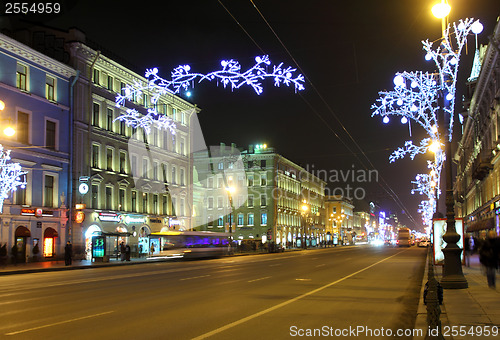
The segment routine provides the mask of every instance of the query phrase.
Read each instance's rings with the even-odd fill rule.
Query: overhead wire
[[[249,0],[284,49],[316,93],[345,132],[367,161],[373,170],[378,171],[364,151],[355,140],[346,128],[342,122],[312,82],[307,76],[291,53],[275,31],[255,4],[253,0]],[[346,148],[360,163],[362,167],[368,170],[368,166],[358,157],[358,153],[354,152],[349,146],[330,125],[304,96],[299,93],[299,95],[306,104],[337,138]],[[417,224],[414,218],[399,197],[380,174],[380,177],[385,186],[385,187],[379,183],[381,187],[391,198],[405,213],[411,222]],[[253,38],[236,19],[228,9],[223,4],[220,0],[218,1],[238,25],[259,49],[265,54],[265,52],[257,43]]]
[[[255,4],[253,0],[250,1],[263,20],[292,60],[316,93],[328,109],[328,110],[337,121],[354,144],[361,152],[361,153],[371,166],[373,169],[378,171],[364,151],[359,145],[327,102],[312,82],[307,76],[300,65],[274,30],[262,13]],[[415,220],[409,211],[399,197],[379,173],[379,177],[383,182],[387,188],[382,187],[386,192],[406,213],[411,221],[416,224]],[[357,158],[365,169],[369,169],[368,168],[351,149],[346,146],[351,153]],[[345,145],[347,144],[334,132],[335,136]],[[329,124],[327,124],[323,117],[320,117],[322,121],[326,123],[331,131],[333,131]],[[316,115],[320,116],[315,109],[314,111]],[[310,103],[306,101],[310,107],[311,107]],[[389,193],[386,189],[390,191]]]

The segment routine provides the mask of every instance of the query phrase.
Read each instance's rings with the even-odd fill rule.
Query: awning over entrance
[[[31,237],[31,233],[30,233],[29,229],[23,226],[19,226],[16,230],[15,233],[15,237]]]
[[[47,228],[44,233],[44,238],[54,238],[58,237],[58,233],[55,229],[51,228]]]
[[[472,232],[482,230],[491,229],[495,227],[495,219],[496,218],[493,217],[478,221],[468,226],[466,231],[468,232]]]
[[[116,237],[129,237],[133,235],[132,233],[126,232],[99,232],[98,234],[103,236],[107,236],[111,237],[115,236]]]

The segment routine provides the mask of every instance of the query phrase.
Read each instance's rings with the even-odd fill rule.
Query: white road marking
[[[214,286],[217,285],[230,284],[238,282],[241,282],[242,280],[243,279],[239,279],[237,280],[226,281],[218,282],[213,284]]]
[[[290,304],[310,295],[314,294],[354,276],[375,266],[403,252],[398,252],[398,253],[386,258],[376,262],[366,267],[332,282],[291,299],[275,305],[271,307],[243,318],[231,323],[230,323],[194,338],[191,340],[199,340],[204,339],[239,325],[256,318],[280,308]]]
[[[204,276],[199,276],[187,278],[179,279],[181,281],[194,279],[208,277],[212,275],[202,275]]]
[[[113,313],[115,311],[107,311],[109,312],[105,312],[86,316],[72,319],[54,323],[52,324],[48,324],[40,326],[22,330],[8,333],[4,334],[6,335],[14,335],[31,331],[49,327],[67,323],[80,320],[91,318],[107,314]]]
[[[298,281],[311,281],[311,279],[307,279],[299,278],[294,280]]]
[[[273,264],[269,265],[270,267],[277,266],[281,266],[281,264]]]
[[[321,267],[327,265],[325,264],[318,264],[320,265],[316,265],[316,267]]]
[[[254,282],[270,278],[272,276],[266,276],[268,277],[264,277],[252,280],[246,281],[249,282]]]

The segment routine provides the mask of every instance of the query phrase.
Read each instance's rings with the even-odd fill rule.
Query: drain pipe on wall
[[[70,104],[69,127],[69,161],[68,186],[67,190],[68,194],[68,223],[67,221],[68,229],[68,238],[73,245],[73,204],[73,182],[74,178],[73,173],[74,136],[73,135],[74,109],[74,87],[79,77],[81,71],[77,70],[76,75],[72,81],[70,87]]]

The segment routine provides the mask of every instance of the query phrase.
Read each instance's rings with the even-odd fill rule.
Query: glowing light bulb
[[[402,104],[403,106],[403,100],[402,99],[398,99],[397,101],[397,105],[401,106]]]
[[[482,32],[483,28],[483,25],[478,21],[472,24],[471,29],[471,30],[474,34],[478,34]]]
[[[385,124],[389,123],[389,119],[390,120],[388,116],[384,116],[383,121],[384,125]]]
[[[393,81],[396,86],[403,86],[404,84],[404,78],[400,75],[396,75],[398,76],[394,77]]]
[[[429,61],[430,60],[432,59],[432,54],[431,53],[427,53],[425,56],[425,60]]]
[[[453,99],[453,95],[450,93],[449,92],[446,96],[446,98],[449,102],[450,101]]]
[[[402,116],[401,121],[402,124],[406,124],[408,121],[409,120],[405,117],[403,117]]]

